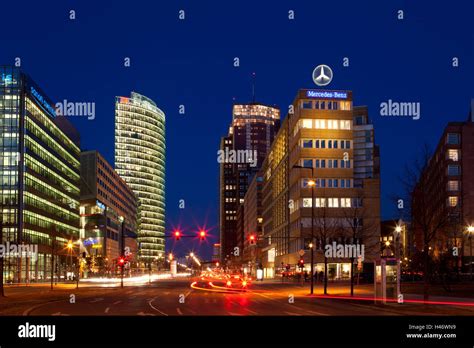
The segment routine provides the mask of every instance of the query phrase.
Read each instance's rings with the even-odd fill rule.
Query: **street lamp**
[[[470,244],[469,249],[470,247],[470,275],[471,281],[473,278],[473,261],[472,242],[472,236],[474,233],[474,227],[473,225],[469,225],[467,228],[468,236]]]
[[[314,204],[315,206],[314,197],[314,189],[316,185],[315,179],[312,179],[307,182],[307,185],[311,187],[311,198],[312,196],[311,205],[311,245],[314,239]],[[311,281],[310,294],[314,294],[314,248],[310,246],[311,252],[311,264],[310,268],[311,274]],[[302,169],[311,169],[312,177],[313,178],[314,178],[314,167],[307,167],[296,165],[294,165],[293,168]],[[325,276],[326,278],[326,273]]]
[[[71,272],[72,268],[72,254],[73,244],[72,240],[69,240],[66,246],[68,250],[69,258],[70,256],[70,262],[69,269]],[[69,280],[69,276],[68,274],[68,278]]]
[[[309,180],[307,185],[311,187],[311,198],[312,196],[311,205],[311,242],[309,246],[311,250],[311,263],[310,267],[311,279],[311,283],[310,294],[314,294],[314,250],[313,246],[314,234],[314,204],[315,206],[314,197],[314,187],[316,186],[316,182],[313,180]]]

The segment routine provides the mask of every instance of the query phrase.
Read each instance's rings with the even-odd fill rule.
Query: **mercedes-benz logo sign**
[[[315,84],[319,86],[325,86],[329,84],[332,80],[333,76],[333,73],[330,67],[326,65],[322,64],[323,65],[318,65],[313,71],[312,77]]]

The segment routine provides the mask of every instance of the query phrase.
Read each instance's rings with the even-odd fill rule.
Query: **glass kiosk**
[[[374,294],[375,302],[381,301],[383,303],[396,301],[400,303],[402,302],[402,298],[400,296],[400,264],[396,258],[382,258],[376,261],[374,284]]]

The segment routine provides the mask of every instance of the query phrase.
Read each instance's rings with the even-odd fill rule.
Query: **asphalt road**
[[[83,287],[75,290],[73,286],[60,286],[52,291],[47,288],[27,287],[7,290],[7,298],[0,300],[0,315],[59,316],[91,315],[100,316],[123,316],[127,315],[150,316],[213,316],[217,315],[230,316],[266,315],[279,316],[320,316],[347,315],[351,316],[368,315],[474,315],[474,307],[445,305],[405,304],[392,303],[384,305],[371,301],[312,298],[308,296],[308,288],[293,284],[269,283],[253,283],[248,291],[236,293],[211,289],[192,289],[190,279],[179,279],[177,280],[161,280],[140,286],[112,287]],[[321,291],[318,287],[315,292]],[[72,295],[75,301],[71,301]]]

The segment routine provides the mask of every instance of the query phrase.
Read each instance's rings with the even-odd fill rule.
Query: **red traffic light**
[[[255,244],[256,240],[256,236],[252,234],[252,235],[249,236],[249,240],[250,244]]]
[[[125,259],[122,257],[120,259],[119,257],[119,262],[122,266],[125,262]]]
[[[206,236],[206,232],[203,230],[202,229],[199,233],[200,240],[204,240]]]
[[[176,240],[180,240],[181,236],[181,232],[177,230],[177,231],[174,232],[174,235]]]

